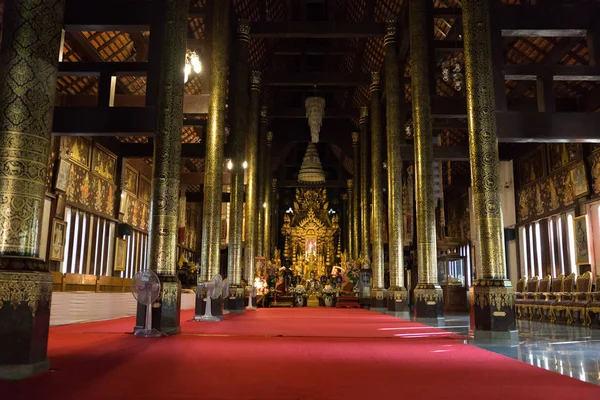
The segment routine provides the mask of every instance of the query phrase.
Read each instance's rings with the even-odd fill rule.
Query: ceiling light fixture
[[[184,75],[184,83],[187,83],[188,79],[192,72],[196,74],[200,74],[202,70],[202,64],[199,56],[197,52],[187,49],[186,54],[185,60]]]

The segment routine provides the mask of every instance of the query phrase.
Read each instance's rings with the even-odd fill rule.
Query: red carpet
[[[182,323],[183,335],[161,339],[139,339],[123,332],[131,330],[133,320],[129,318],[112,321],[51,328],[49,350],[53,371],[21,382],[0,382],[0,399],[252,399],[261,400],[314,399],[343,400],[388,398],[435,399],[483,398],[487,400],[524,399],[600,399],[600,388],[443,337],[435,329],[362,310],[318,309],[262,309],[242,315],[231,315],[222,323]],[[393,336],[399,333],[420,332],[417,336]],[[184,312],[183,319],[189,319],[192,313]]]

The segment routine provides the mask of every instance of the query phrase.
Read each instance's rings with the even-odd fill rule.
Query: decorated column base
[[[408,303],[408,291],[403,287],[389,287],[388,291],[387,310],[392,312],[401,313],[406,313],[406,317],[408,317],[409,310]]]
[[[414,316],[418,319],[423,319],[438,320],[444,318],[443,311],[443,293],[441,287],[436,284],[418,284],[414,291]]]
[[[230,295],[225,301],[226,307],[229,312],[238,313],[243,313],[246,306],[246,301],[244,297],[244,288],[241,286],[230,286]]]
[[[471,313],[474,324],[476,339],[516,340],[518,336],[516,325],[516,319],[514,302],[515,296],[514,288],[509,280],[477,280],[473,284],[471,307]]]
[[[181,284],[178,278],[174,276],[163,275],[159,275],[161,286],[161,294],[152,306],[152,328],[157,330],[166,335],[173,335],[181,332],[180,319],[181,297]],[[135,331],[145,328],[146,306],[138,303]]]
[[[378,309],[386,309],[387,305],[386,292],[384,289],[372,289],[371,292],[371,308]]]
[[[47,358],[47,350],[50,316],[50,310],[52,291],[52,275],[47,272],[0,270],[0,379],[18,380],[23,379],[38,373],[49,370],[50,364]],[[13,263],[14,259],[2,258],[0,262],[0,267],[6,267]],[[36,270],[46,266],[41,260],[31,261]]]

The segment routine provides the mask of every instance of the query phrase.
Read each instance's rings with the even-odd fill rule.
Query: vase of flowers
[[[335,304],[335,298],[336,290],[330,285],[326,285],[323,290],[322,293],[324,303],[326,307],[333,307]]]
[[[306,306],[306,288],[302,285],[297,285],[297,286],[293,288],[294,304],[295,307],[301,307]]]

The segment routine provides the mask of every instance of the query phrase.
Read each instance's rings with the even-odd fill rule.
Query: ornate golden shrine
[[[316,276],[328,275],[334,262],[336,239],[339,240],[339,219],[337,215],[330,216],[328,211],[329,205],[325,188],[315,189],[297,188],[296,193],[296,199],[294,203],[293,214],[285,214],[282,230],[285,240],[284,256],[287,260],[291,260],[296,274],[300,275],[306,280],[309,276],[311,271],[315,271]]]

